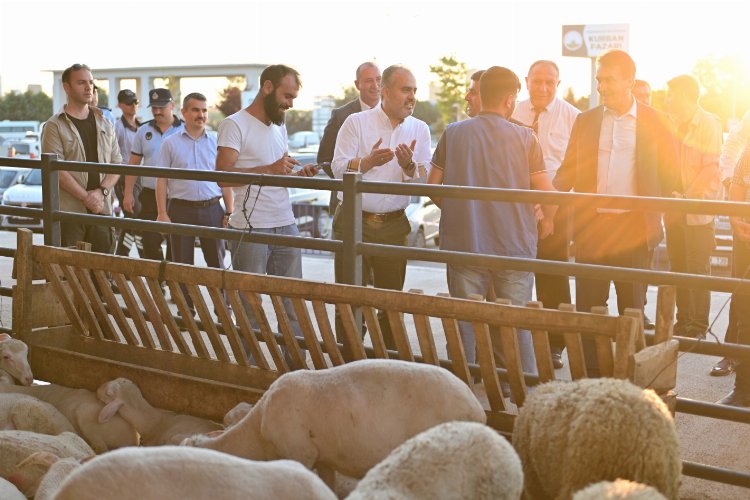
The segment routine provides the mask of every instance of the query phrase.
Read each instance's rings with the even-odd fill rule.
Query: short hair
[[[697,103],[700,97],[700,85],[696,78],[691,75],[684,74],[673,78],[668,81],[667,84],[669,90],[685,97],[692,103]]]
[[[534,68],[539,65],[544,64],[551,65],[555,70],[559,77],[560,72],[558,67],[556,63],[554,61],[548,60],[538,60],[534,62],[533,62],[529,68],[527,75],[531,73]]]
[[[288,66],[281,64],[267,66],[261,74],[260,79],[261,88],[266,81],[270,81],[275,89],[280,85],[282,79],[291,73],[293,75],[298,86],[302,86],[299,72]]]
[[[85,70],[90,71],[90,69],[87,65],[83,64],[77,64],[72,65],[64,70],[61,78],[63,83],[70,83],[70,76],[72,72],[81,70]]]
[[[381,83],[381,88],[386,88],[391,84],[395,74],[398,71],[404,71],[411,72],[408,68],[400,64],[396,64],[388,67],[382,72]]]
[[[478,83],[485,72],[485,70],[478,70],[471,75],[470,79],[473,81]]]
[[[203,94],[196,92],[194,92],[187,95],[183,98],[182,108],[184,109],[187,108],[188,103],[190,99],[194,99],[198,101],[205,102],[207,101],[207,99]]]
[[[372,67],[377,68],[377,65],[372,62],[368,61],[361,64],[357,67],[356,72],[355,78],[357,81],[359,80],[361,71],[368,67]]]
[[[517,75],[509,69],[502,67],[494,66],[485,71],[480,80],[480,99],[483,107],[492,107],[500,105],[504,99],[510,95],[515,94],[521,89],[520,81]]]
[[[601,55],[598,59],[599,66],[604,67],[619,67],[624,75],[629,78],[634,78],[636,73],[636,66],[630,55],[625,51],[617,49],[612,49]]]

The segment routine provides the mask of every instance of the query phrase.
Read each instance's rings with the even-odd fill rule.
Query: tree
[[[569,87],[564,99],[566,101],[578,109],[582,111],[586,111],[589,107],[589,96],[582,96],[579,98],[577,100],[573,91],[572,87]]]
[[[430,71],[437,76],[440,89],[437,93],[437,105],[441,115],[443,124],[446,125],[459,119],[459,114],[463,107],[464,99],[467,87],[467,69],[466,64],[457,60],[454,55],[440,57],[439,64],[430,66]]]
[[[285,113],[285,122],[288,135],[290,135],[298,131],[307,131],[312,130],[312,112],[307,110],[299,110],[291,109]]]
[[[0,120],[24,121],[29,120],[45,121],[52,115],[53,109],[53,103],[51,98],[42,92],[34,93],[28,91],[22,94],[20,93],[8,93],[4,97],[0,97]]]
[[[335,107],[338,108],[351,101],[359,98],[359,92],[354,85],[350,85],[342,89],[344,93],[342,97],[337,98],[335,101]]]
[[[413,114],[414,117],[423,121],[429,126],[431,130],[435,127],[440,124],[441,115],[436,105],[428,101],[417,101]]]
[[[219,92],[219,101],[216,107],[223,113],[225,117],[234,114],[242,108],[242,91],[237,86],[229,86]]]
[[[179,108],[181,107],[181,100],[180,79],[176,77],[172,76],[168,76],[164,78],[164,88],[167,88],[171,94],[176,107]]]

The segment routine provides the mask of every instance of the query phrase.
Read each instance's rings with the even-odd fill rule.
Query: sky
[[[25,90],[28,84],[39,84],[51,95],[52,75],[44,70],[61,69],[75,63],[85,63],[94,69],[139,66],[285,63],[299,70],[304,83],[294,107],[310,110],[316,96],[342,94],[342,88],[352,83],[357,64],[372,59],[382,68],[395,63],[406,64],[416,75],[419,99],[427,99],[429,83],[436,78],[428,69],[443,55],[454,55],[472,70],[496,65],[508,67],[523,78],[534,59],[553,59],[561,68],[561,94],[571,85],[578,96],[590,93],[590,59],[562,57],[561,36],[563,24],[630,24],[630,52],[637,64],[637,76],[650,81],[655,89],[662,88],[670,77],[691,72],[696,61],[705,57],[734,56],[750,68],[750,51],[743,35],[747,28],[747,6],[740,2],[724,2],[655,0],[649,2],[602,0],[596,2],[516,0],[472,1],[403,0],[399,2],[354,0],[306,2],[266,1],[99,0],[95,2],[0,0],[0,76],[3,93],[16,89]],[[221,82],[205,82],[199,87],[213,101]]]

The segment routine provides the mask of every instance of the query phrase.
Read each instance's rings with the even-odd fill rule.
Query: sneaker
[[[560,369],[564,367],[564,363],[562,359],[561,353],[552,353],[552,363],[554,368],[556,369]]]

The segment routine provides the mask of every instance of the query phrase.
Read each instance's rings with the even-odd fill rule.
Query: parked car
[[[42,208],[42,182],[40,169],[31,169],[22,182],[11,186],[3,193],[2,200],[3,205],[17,207]],[[0,223],[0,227],[7,229],[14,228],[19,228],[42,229],[43,223],[40,218],[9,216],[4,216]]]
[[[0,166],[0,200],[4,192],[10,187],[23,181],[24,177],[29,173],[30,169],[26,168]]]
[[[7,153],[6,153],[8,157],[23,159],[36,159],[40,157],[41,151],[40,143],[35,140],[24,140],[20,141],[11,141],[3,145]]]
[[[309,131],[298,131],[289,136],[288,141],[288,147],[293,150],[314,146],[318,146],[320,143],[320,137],[317,132]]]
[[[424,196],[411,196],[409,204],[405,210],[406,214],[411,226],[411,231],[408,237],[408,245],[413,247],[422,248],[426,247],[428,243],[433,242],[436,246],[439,245],[439,226],[441,211],[439,207],[428,197]]]

